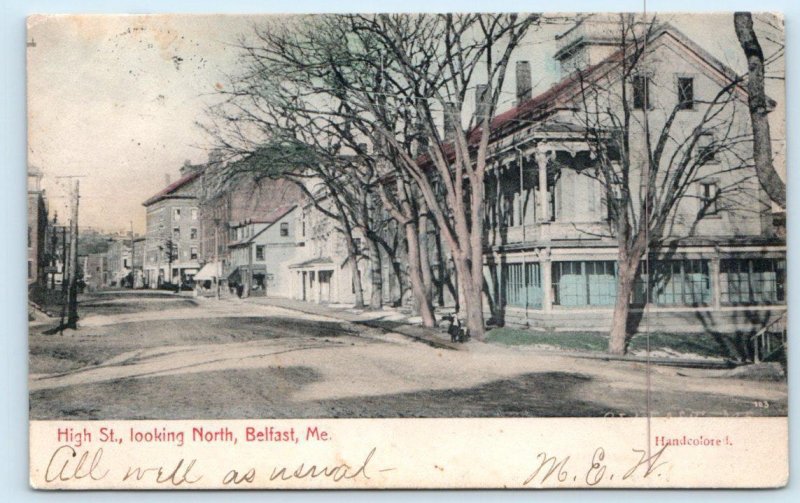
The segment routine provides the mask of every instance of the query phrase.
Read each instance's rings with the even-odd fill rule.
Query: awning
[[[293,264],[288,267],[292,269],[313,268],[319,266],[323,266],[333,264],[333,260],[329,257],[324,257],[320,258],[316,258]]]
[[[221,262],[211,262],[204,265],[197,274],[194,275],[194,281],[200,281],[213,280],[221,276],[222,265]]]

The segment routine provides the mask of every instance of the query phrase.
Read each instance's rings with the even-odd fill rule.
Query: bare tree
[[[750,12],[735,12],[734,17],[734,25],[737,37],[747,60],[748,68],[748,77],[747,81],[748,101],[753,134],[753,155],[759,182],[772,201],[782,208],[786,208],[786,185],[774,169],[768,113],[773,109],[765,91],[765,57],[757,35],[754,29],[752,16]]]
[[[358,112],[359,120],[368,122],[364,129],[378,134],[381,140],[377,144],[387,157],[398,160],[394,164],[420,194],[451,254],[458,276],[460,312],[473,336],[482,340],[485,328],[483,318],[484,186],[492,116],[499,100],[509,59],[530,27],[537,21],[538,16],[496,15],[447,15],[434,16],[348,16],[349,25],[343,27],[346,32],[336,35],[356,37],[357,43],[349,45],[349,52],[378,72],[380,79],[362,80],[363,72],[349,75],[338,69],[334,73],[338,84],[349,91],[347,100]],[[412,150],[414,143],[407,141],[409,129],[418,137],[422,149]],[[467,104],[470,90],[475,90],[474,113],[470,115]],[[438,118],[443,116],[453,126],[445,136]],[[423,278],[421,297],[429,304],[428,281]],[[409,231],[406,239],[415,240]],[[425,156],[414,155],[424,150]],[[469,116],[466,127],[462,123]]]
[[[362,138],[372,143],[380,188],[390,183],[397,200],[385,194],[380,199],[406,229],[412,286],[427,325],[433,325],[430,271],[419,242],[424,220],[430,213],[452,256],[459,279],[462,315],[475,338],[481,339],[484,332],[482,304],[484,180],[492,115],[499,100],[509,58],[538,16],[496,15],[447,15],[394,15],[298,17],[257,30],[256,44],[243,44],[251,84],[230,92],[240,116],[249,116],[246,127],[237,119],[225,125],[246,141],[239,142],[254,151],[274,127],[274,121],[263,117],[264,102],[274,101],[275,96],[283,96],[284,115],[303,116],[304,125],[296,124],[290,128],[295,135],[300,127],[311,130],[312,140],[340,138],[351,147]],[[475,114],[469,114],[469,91],[479,89]],[[444,113],[454,126],[447,137],[442,133],[440,119]]]
[[[714,208],[752,204],[752,200],[741,203],[748,193],[745,189],[747,178],[744,168],[753,166],[744,146],[751,138],[737,114],[737,103],[743,103],[744,93],[738,77],[731,75],[709,96],[676,95],[674,82],[662,80],[654,69],[658,63],[657,52],[663,27],[654,18],[648,21],[625,14],[619,21],[619,50],[602,64],[577,73],[574,77],[580,89],[576,114],[584,125],[596,171],[586,173],[598,180],[605,191],[610,235],[617,239],[619,252],[616,296],[608,349],[611,354],[625,354],[633,328],[629,325],[631,300],[637,280],[644,279],[648,291],[653,282],[648,258],[672,240],[690,235],[698,222]],[[704,182],[715,180],[713,193],[704,194],[699,192]],[[684,203],[693,200],[700,204]]]

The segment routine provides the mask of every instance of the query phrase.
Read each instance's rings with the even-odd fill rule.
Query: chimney
[[[443,118],[444,140],[450,140],[454,139],[455,134],[458,122],[455,107],[453,103],[448,102],[444,104]]]
[[[519,105],[532,98],[532,84],[530,62],[528,61],[518,61],[516,64],[516,97],[517,101],[516,104]]]
[[[171,183],[171,178],[170,174],[166,173],[164,176],[165,184],[167,186],[169,186]]]
[[[488,94],[488,85],[484,84],[477,84],[475,91],[475,113],[476,125],[481,123],[489,113]]]

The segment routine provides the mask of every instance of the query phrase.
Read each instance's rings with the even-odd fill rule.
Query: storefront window
[[[755,258],[751,259],[723,259],[720,263],[720,299],[723,304],[735,305],[779,304],[785,302],[785,280],[786,276],[785,259],[774,259]]]
[[[499,267],[502,301],[503,305],[518,307],[542,308],[542,303],[543,293],[541,285],[541,272],[539,263],[515,263],[513,264],[504,264]]]
[[[614,261],[566,261],[553,263],[553,281],[554,305],[567,306],[610,306],[615,303],[616,295],[616,265]]]

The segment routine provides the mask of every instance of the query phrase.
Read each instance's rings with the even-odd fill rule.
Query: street
[[[199,299],[164,291],[105,291],[81,296],[79,308],[81,318],[78,330],[45,335],[52,324],[32,323],[30,334],[30,419],[217,419],[341,417],[557,417],[566,416],[645,415],[647,411],[647,367],[641,363],[583,358],[549,352],[535,347],[511,347],[472,341],[456,350],[435,348],[392,331],[270,304],[269,299]],[[767,382],[733,377],[732,371],[650,366],[652,415],[665,416],[785,415],[788,407],[786,382]]]

